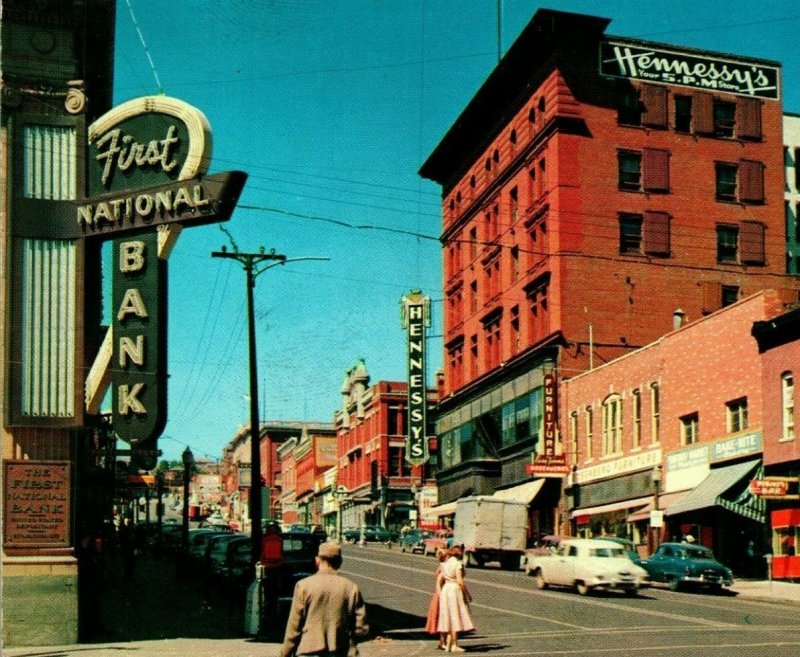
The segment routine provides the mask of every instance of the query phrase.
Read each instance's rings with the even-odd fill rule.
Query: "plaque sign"
[[[25,461],[4,461],[3,544],[7,548],[46,547],[70,547],[70,463],[63,461]]]

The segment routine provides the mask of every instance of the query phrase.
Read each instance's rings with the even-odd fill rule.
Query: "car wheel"
[[[405,553],[406,551],[405,545],[401,544],[401,552]]]
[[[718,584],[714,584],[709,587],[709,589],[712,594],[719,595],[722,593],[722,585]]]
[[[350,544],[354,544],[356,543],[356,539],[353,537],[347,537],[346,536],[345,541]]]
[[[587,596],[590,592],[590,587],[583,581],[576,581],[576,589],[579,595],[583,596]]]
[[[677,578],[673,578],[669,580],[668,584],[671,591],[675,592],[679,591],[681,583],[680,582]]]
[[[629,588],[624,591],[626,596],[629,597],[636,597],[638,594],[638,589],[634,588]]]
[[[547,589],[548,585],[545,579],[541,570],[536,570],[536,585],[539,590],[543,590]]]

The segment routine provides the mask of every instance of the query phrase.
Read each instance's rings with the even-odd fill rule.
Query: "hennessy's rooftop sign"
[[[600,43],[600,74],[608,76],[692,87],[701,89],[778,100],[780,73],[778,67],[755,61],[743,61],[670,50],[638,43],[607,41]]]

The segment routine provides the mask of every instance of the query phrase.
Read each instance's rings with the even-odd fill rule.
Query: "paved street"
[[[566,590],[539,591],[524,573],[487,569],[469,569],[467,576],[474,601],[471,607],[479,630],[461,643],[471,653],[511,655],[627,655],[631,653],[674,657],[676,649],[705,657],[729,654],[734,649],[738,657],[760,657],[774,653],[786,657],[800,656],[800,627],[797,622],[800,600],[800,587],[780,582],[739,582],[734,593],[719,596],[650,589],[636,599],[608,593],[585,598]],[[40,648],[14,647],[3,652],[9,657],[76,657],[87,653],[95,657],[110,657],[126,650],[143,657],[201,654],[228,657],[277,655],[282,627],[258,642],[243,635],[243,598],[207,589],[201,581],[176,571],[173,560],[140,558],[132,584],[126,587],[119,568],[107,571],[98,621],[106,629],[81,646]],[[343,572],[359,582],[369,606],[372,635],[361,649],[363,657],[436,655],[435,642],[421,632],[433,583],[434,559],[370,544],[364,548],[346,545]]]

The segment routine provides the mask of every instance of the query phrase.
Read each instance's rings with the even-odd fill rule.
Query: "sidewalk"
[[[735,593],[740,598],[755,599],[773,602],[777,602],[800,603],[800,583],[792,583],[780,580],[767,581],[765,580],[736,580],[730,590]]]

